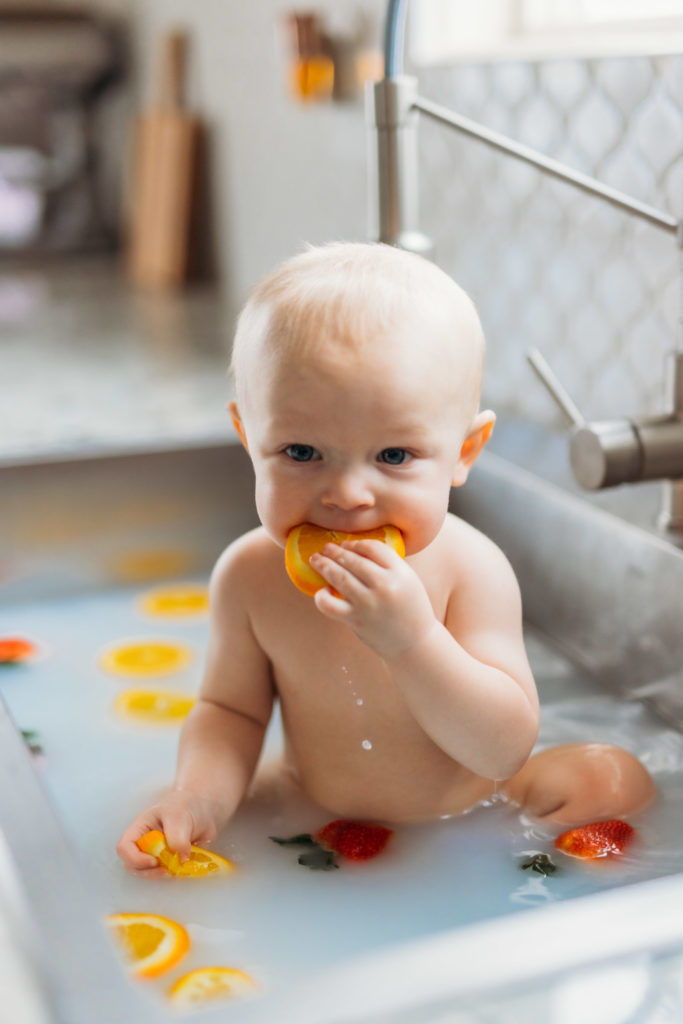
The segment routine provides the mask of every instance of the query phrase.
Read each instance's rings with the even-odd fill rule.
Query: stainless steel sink
[[[626,699],[641,690],[671,728],[683,727],[683,632],[683,552],[660,538],[628,524],[495,455],[483,456],[466,487],[454,492],[454,510],[490,535],[507,553],[519,577],[529,626],[549,639],[585,677]],[[157,550],[160,558],[134,563],[138,582],[157,580],[160,566],[182,566],[184,575],[205,573],[227,542],[255,524],[250,463],[239,445],[215,444],[182,449],[139,450],[0,466],[0,608],[29,600],[112,586],[130,551]],[[683,917],[672,909],[683,905],[683,875],[674,875],[481,923],[395,947],[312,980],[305,986],[230,1008],[229,1017],[235,1024],[295,1020],[302,1024],[361,1021],[428,1024],[447,1020],[448,1011],[518,998],[520,993],[549,992],[558,980],[614,963],[677,964],[683,953]],[[92,891],[75,865],[72,852],[23,743],[4,708],[0,707],[0,829],[8,851],[2,875],[19,902],[25,932],[21,955],[38,986],[46,1023],[53,1024],[159,1024],[170,1019],[156,1003],[128,984],[102,933]],[[205,1010],[206,1023],[228,1020],[227,1010]]]

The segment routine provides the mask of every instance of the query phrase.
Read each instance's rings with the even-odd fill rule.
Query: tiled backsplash
[[[551,425],[563,419],[525,361],[528,347],[539,347],[585,414],[591,418],[653,414],[662,408],[664,355],[677,344],[680,293],[678,251],[673,235],[636,219],[454,131],[423,119],[420,128],[422,227],[436,242],[436,260],[466,288],[478,306],[488,339],[488,366],[484,399],[492,408]],[[683,56],[663,56],[464,64],[422,72],[420,93],[676,217],[683,216]]]

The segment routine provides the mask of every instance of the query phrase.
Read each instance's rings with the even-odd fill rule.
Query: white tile
[[[504,62],[491,65],[491,75],[494,93],[504,98],[507,104],[511,107],[518,105],[524,98],[533,92],[535,88],[534,73],[534,64],[530,62],[525,63],[519,62]]]
[[[634,112],[630,128],[630,135],[636,148],[658,177],[676,160],[683,148],[683,120],[681,106],[677,107],[663,93],[659,92],[649,102],[645,102]]]
[[[586,96],[572,114],[571,125],[571,136],[588,155],[596,167],[618,143],[623,131],[622,117],[616,106],[599,91],[593,91]]]
[[[683,218],[683,155],[679,154],[678,158],[668,169],[663,176],[660,188],[661,198],[661,205],[665,211],[679,219]]]
[[[645,297],[643,288],[640,282],[633,262],[625,257],[620,256],[608,263],[597,284],[596,295],[614,327],[619,329],[635,317]]]
[[[625,403],[647,413],[663,375],[663,354],[676,335],[680,290],[675,238],[624,213],[469,140],[460,140],[458,146],[434,144],[428,177],[433,190],[425,209],[438,237],[444,240],[445,268],[470,283],[491,342],[488,387],[498,403],[548,423],[556,416],[544,398],[531,399],[524,354],[532,339],[547,352],[565,384],[590,416],[626,415]],[[683,56],[493,63],[452,69],[449,90],[471,78],[471,102],[479,104],[484,122],[543,151],[638,198],[680,216],[683,211]]]
[[[603,89],[617,106],[628,121],[636,109],[648,96],[652,90],[655,79],[651,58],[645,57],[617,57],[595,62],[595,78],[597,85]]]
[[[654,203],[656,194],[656,179],[655,174],[642,153],[626,146],[620,146],[605,162],[603,168],[603,179],[612,186],[643,202]]]
[[[562,125],[557,116],[557,111],[549,99],[545,97],[543,93],[538,92],[525,99],[518,110],[516,122],[517,130],[516,138],[520,141],[547,154],[551,153],[562,132]]]
[[[560,110],[568,110],[576,106],[581,97],[590,87],[590,80],[586,63],[578,60],[562,60],[550,61],[541,65],[539,69],[539,83],[550,99]]]

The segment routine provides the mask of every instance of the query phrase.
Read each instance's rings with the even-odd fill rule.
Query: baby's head
[[[286,261],[254,289],[240,317],[234,341],[232,363],[238,407],[245,413],[255,387],[265,374],[292,362],[353,361],[359,372],[374,373],[378,388],[383,385],[382,367],[403,363],[413,379],[432,379],[434,399],[444,389],[465,438],[478,410],[483,370],[484,340],[479,318],[469,297],[448,275],[426,259],[387,245],[343,242],[312,248]]]
[[[493,414],[478,412],[484,351],[483,333],[470,298],[442,271],[420,257],[380,244],[336,243],[310,250],[287,261],[255,288],[240,318],[232,353],[237,402],[230,405],[234,424],[254,463],[257,507],[262,522],[273,539],[283,545],[289,529],[302,521],[354,533],[390,522],[402,530],[409,554],[422,549],[436,536],[445,518],[451,485],[462,484],[493,426]]]

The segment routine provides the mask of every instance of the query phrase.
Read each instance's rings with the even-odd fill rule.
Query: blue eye
[[[285,454],[295,461],[300,462],[308,462],[319,456],[316,450],[311,445],[297,443],[288,446],[285,450]]]
[[[405,449],[396,447],[388,448],[381,451],[378,457],[379,461],[389,465],[396,466],[400,465],[407,461],[410,457],[410,455]]]

